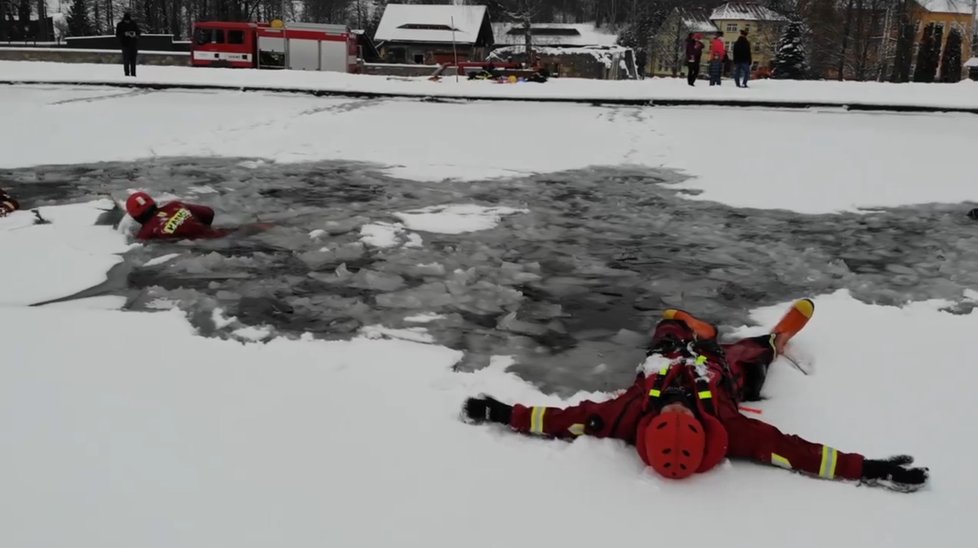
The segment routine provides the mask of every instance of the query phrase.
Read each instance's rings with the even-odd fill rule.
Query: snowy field
[[[971,115],[854,114],[831,110],[671,109],[516,103],[435,103],[205,91],[147,92],[52,86],[0,87],[8,129],[0,137],[0,186],[18,192],[28,210],[0,220],[0,330],[5,358],[0,365],[0,540],[3,546],[586,546],[648,542],[771,546],[966,546],[978,482],[970,467],[978,402],[948,389],[978,382],[969,352],[978,323],[974,230],[964,214],[978,198],[967,168],[918,158],[972,158],[978,119]],[[574,300],[581,280],[611,278],[613,270],[630,272],[603,301],[648,301],[627,329],[585,335],[570,328],[584,309],[551,317],[578,340],[628,346],[650,328],[661,305],[706,307],[728,337],[762,333],[796,293],[815,296],[816,317],[788,351],[815,371],[808,377],[778,360],[765,388],[761,417],[792,433],[878,458],[906,451],[932,470],[932,484],[913,496],[803,477],[774,468],[734,461],[684,482],[668,482],[643,469],[633,449],[609,440],[542,441],[456,420],[464,397],[485,391],[510,402],[554,403],[606,396],[603,378],[621,374],[620,354],[599,351],[546,360],[549,375],[503,350],[485,368],[459,371],[467,346],[438,344],[447,324],[482,306],[500,340],[539,336],[520,313]],[[192,244],[134,245],[112,206],[135,187],[216,206],[219,221],[271,220],[279,225],[266,235],[212,248]],[[363,295],[364,314],[340,340],[234,318],[229,307],[249,297],[240,274],[300,290],[300,276]],[[383,300],[422,279],[443,283],[448,300],[385,308]],[[125,267],[124,283],[91,298],[27,307],[95,287]],[[205,312],[215,332],[201,328]],[[219,306],[194,307],[209,298]]]
[[[880,105],[969,109],[978,109],[978,82],[966,81],[956,84],[894,84],[870,82],[796,81],[765,80],[750,82],[751,89],[737,89],[729,78],[721,88],[709,87],[704,81],[691,89],[683,78],[658,78],[639,81],[608,81],[570,78],[552,79],[545,84],[523,83],[512,85],[447,77],[436,83],[424,78],[391,77],[303,71],[267,71],[164,66],[140,66],[138,79],[124,77],[120,66],[103,64],[77,64],[40,62],[0,61],[0,82],[61,83],[102,83],[180,86],[210,86],[234,89],[259,88],[431,97],[539,99],[544,100],[605,100],[656,101],[687,100],[842,105]]]

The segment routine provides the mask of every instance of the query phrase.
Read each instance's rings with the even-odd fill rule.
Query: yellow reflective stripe
[[[707,360],[706,356],[701,355],[696,358],[695,363],[697,365],[704,365],[707,361]]]
[[[707,399],[712,398],[712,394],[710,390],[704,390],[706,391],[702,391],[698,392],[698,397],[701,399]]]
[[[664,366],[666,367],[661,368],[659,372],[659,375],[663,376],[667,375],[669,370],[669,366]]]
[[[569,432],[575,436],[582,436],[585,432],[585,425],[581,423],[576,423],[571,425],[568,429]]]
[[[792,469],[790,461],[784,457],[775,453],[771,453],[771,462],[773,465],[788,469]]]
[[[819,472],[819,476],[823,478],[830,479],[834,479],[837,460],[837,450],[831,447],[823,445],[822,452],[822,457]]]
[[[543,424],[544,415],[546,411],[547,407],[533,407],[531,411],[530,432],[537,434],[544,434]]]
[[[652,389],[649,391],[649,395],[652,397],[659,397],[661,393],[661,391],[657,389]]]

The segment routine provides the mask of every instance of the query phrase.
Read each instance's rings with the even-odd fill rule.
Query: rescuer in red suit
[[[15,199],[11,197],[0,187],[0,217],[5,217],[10,213],[19,209],[19,203]]]
[[[618,397],[604,402],[585,401],[569,408],[516,405],[510,406],[487,396],[467,399],[462,412],[470,422],[500,422],[519,432],[568,439],[583,435],[617,438],[635,446],[642,460],[665,478],[680,479],[708,471],[726,457],[745,458],[828,479],[854,480],[903,492],[915,491],[926,484],[928,469],[911,467],[913,459],[905,454],[884,460],[873,460],[784,433],[768,423],[741,414],[739,402],[757,400],[769,366],[788,341],[807,323],[815,307],[809,299],[798,300],[769,335],[744,339],[729,345],[716,343],[717,328],[681,310],[668,309],[654,331],[652,343],[634,384]]]
[[[135,192],[126,200],[126,209],[129,215],[142,225],[137,235],[139,240],[215,238],[227,235],[230,231],[226,229],[215,229],[211,227],[215,213],[210,207],[176,201],[172,201],[159,206],[146,192]]]

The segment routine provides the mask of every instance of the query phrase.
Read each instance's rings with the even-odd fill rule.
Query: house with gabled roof
[[[962,59],[968,59],[972,52],[972,38],[975,32],[974,8],[971,0],[915,0],[916,5],[911,12],[911,19],[916,25],[915,48],[913,59],[917,58],[916,51],[923,37],[925,28],[932,24],[931,32],[940,34],[940,54],[939,58],[943,63],[943,52],[952,29],[956,29],[962,37]]]
[[[456,56],[461,61],[484,59],[495,42],[486,6],[464,5],[447,5],[387,4],[374,36],[374,41],[383,61],[395,63],[434,64],[453,62]]]

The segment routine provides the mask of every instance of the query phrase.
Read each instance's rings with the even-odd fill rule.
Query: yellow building
[[[769,67],[775,56],[777,44],[788,21],[786,17],[763,6],[755,3],[731,2],[720,6],[711,12],[710,19],[722,33],[728,54],[732,59],[732,47],[740,35],[740,30],[747,30],[752,49],[753,70],[763,67]]]
[[[971,48],[975,22],[973,16],[973,6],[971,0],[916,0],[911,12],[911,20],[916,23],[917,33],[915,39],[915,44],[919,44],[922,38],[925,27],[932,23],[942,29],[942,37],[941,50],[942,54],[952,27],[960,31],[962,38],[962,63],[971,56]],[[940,74],[940,66],[937,73]]]

